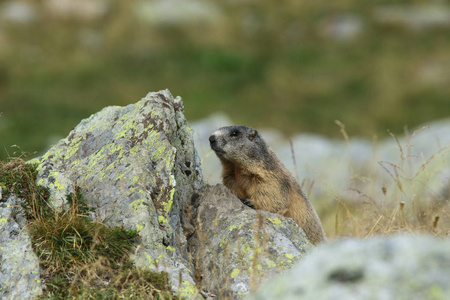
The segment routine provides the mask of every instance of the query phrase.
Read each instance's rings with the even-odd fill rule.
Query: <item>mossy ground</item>
[[[91,220],[89,216],[90,207],[77,188],[75,194],[68,195],[66,209],[56,210],[48,204],[49,190],[36,185],[37,166],[32,164],[26,164],[24,160],[16,158],[6,162],[0,161],[0,182],[3,196],[2,201],[7,199],[9,195],[15,194],[23,200],[22,207],[28,221],[27,227],[31,235],[33,248],[38,256],[42,272],[41,277],[44,284],[44,292],[43,299],[176,299],[170,291],[170,286],[167,273],[163,272],[159,273],[138,269],[133,266],[130,256],[138,231],[119,228],[109,228],[101,222]]]

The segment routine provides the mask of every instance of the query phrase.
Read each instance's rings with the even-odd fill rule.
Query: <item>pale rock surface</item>
[[[252,289],[259,285],[264,278],[269,278],[278,273],[290,268],[313,248],[302,229],[297,225],[293,219],[262,211],[253,210],[246,206],[223,185],[205,186],[198,197],[193,197],[190,217],[197,231],[188,239],[191,253],[195,254],[196,271],[201,277],[201,289],[214,293],[220,299],[240,299]]]
[[[57,209],[64,205],[66,195],[73,192],[75,185],[79,186],[84,197],[94,209],[93,218],[99,220],[107,220],[106,224],[112,227],[121,227],[138,230],[141,238],[141,243],[137,248],[134,258],[137,266],[169,272],[173,289],[181,295],[190,296],[196,293],[195,286],[192,276],[194,266],[188,261],[187,244],[182,228],[182,214],[193,192],[203,185],[200,163],[192,141],[192,132],[184,118],[182,101],[179,97],[174,99],[168,90],[155,93],[150,93],[139,102],[123,107],[108,107],[84,120],[64,139],[60,141],[35,162],[39,163],[38,184],[48,187],[51,193],[51,201]]]
[[[367,299],[390,300],[406,299],[410,300],[433,299],[447,299],[450,294],[450,239],[440,239],[428,236],[403,235],[390,237],[379,237],[362,240],[353,239],[336,241],[319,247],[292,269],[284,274],[265,283],[255,294],[248,297],[249,300],[278,299],[282,300],[309,299],[325,300],[332,299],[363,300]]]
[[[32,299],[42,294],[39,264],[37,256],[31,246],[31,238],[26,227],[26,219],[23,213],[21,212],[20,199],[15,196],[10,196],[5,202],[0,193],[0,299]]]

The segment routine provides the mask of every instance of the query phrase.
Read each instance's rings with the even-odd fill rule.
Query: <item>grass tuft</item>
[[[10,195],[15,195],[23,199],[30,199],[34,197],[34,200],[40,203],[49,197],[49,190],[35,184],[37,173],[36,169],[37,165],[27,164],[21,159],[17,158],[14,158],[7,162],[0,161],[0,185],[2,189],[2,194],[3,196],[1,201],[6,201]],[[31,213],[32,208],[28,206],[26,208],[28,213]]]

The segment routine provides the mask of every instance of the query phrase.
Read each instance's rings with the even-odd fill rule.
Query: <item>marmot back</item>
[[[326,239],[319,217],[292,175],[282,164],[276,155],[266,144],[255,129],[244,126],[230,126],[220,128],[209,137],[210,145],[222,163],[223,169],[222,175],[224,184],[239,198],[247,204],[251,203],[255,208],[281,214],[294,219],[305,232],[309,240],[315,245]]]

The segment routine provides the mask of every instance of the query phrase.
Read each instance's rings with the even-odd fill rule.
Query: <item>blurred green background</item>
[[[227,113],[235,123],[241,123],[260,128],[277,128],[287,135],[303,132],[312,132],[334,137],[340,135],[335,119],[342,121],[350,135],[367,137],[387,135],[387,129],[400,134],[406,125],[410,128],[428,121],[450,117],[450,7],[449,1],[353,0],[321,1],[225,0],[142,1],[84,0],[31,0],[27,1],[0,1],[0,158],[4,159],[18,150],[40,154],[64,136],[84,118],[106,106],[134,103],[151,91],[169,88],[173,95],[183,96],[188,121],[195,121],[219,110]]]

